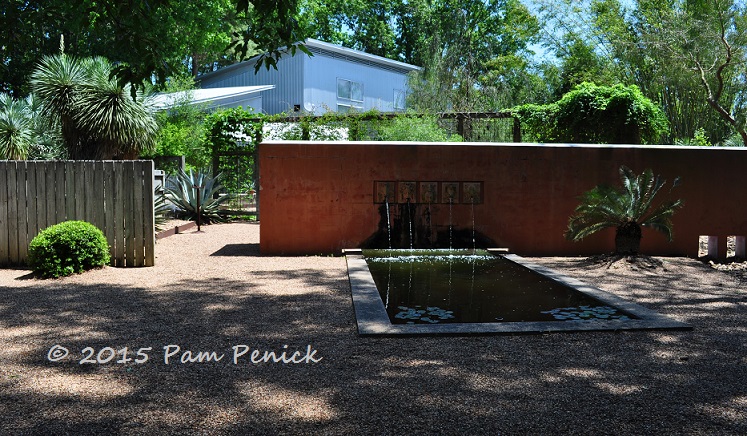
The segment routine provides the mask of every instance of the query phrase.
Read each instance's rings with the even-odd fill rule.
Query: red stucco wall
[[[600,183],[618,184],[618,168],[622,163],[638,173],[648,167],[668,179],[667,190],[675,176],[681,176],[682,184],[674,192],[685,201],[685,207],[674,216],[675,240],[670,244],[661,234],[645,228],[641,251],[648,254],[696,256],[698,235],[717,235],[723,256],[727,235],[747,235],[747,193],[744,177],[747,166],[747,148],[562,145],[458,143],[443,144],[334,142],[289,142],[266,142],[260,145],[260,247],[263,254],[306,254],[339,253],[341,249],[357,247],[377,230],[379,205],[374,204],[374,181],[483,181],[483,203],[475,206],[475,225],[477,230],[513,252],[523,255],[581,255],[605,253],[613,250],[614,230],[602,232],[577,243],[565,241],[563,233],[580,194]],[[471,205],[453,205],[453,223],[455,227],[471,227]],[[448,225],[448,205],[432,205],[432,223]]]

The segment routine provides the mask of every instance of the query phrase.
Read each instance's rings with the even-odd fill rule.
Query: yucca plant
[[[220,205],[231,199],[230,195],[221,195],[214,198],[223,187],[219,184],[223,174],[212,177],[206,173],[192,170],[188,173],[180,169],[177,175],[177,182],[175,187],[166,187],[165,196],[187,219],[196,220],[197,216],[197,187],[200,187],[200,214],[201,222],[207,224],[214,222],[225,222],[226,218],[219,213]]]
[[[51,160],[65,157],[65,152],[61,145],[61,139],[59,133],[59,125],[49,120],[42,115],[40,100],[32,94],[23,99],[14,99],[8,94],[0,93],[0,159],[13,159],[17,160],[30,159],[38,159]]]
[[[2,93],[0,96],[0,159],[16,159],[14,160],[26,159],[34,140],[33,121],[32,123],[31,112],[25,101],[18,101],[13,99],[7,94]]]
[[[667,182],[658,175],[654,176],[651,169],[647,169],[640,175],[635,174],[625,166],[621,166],[619,170],[623,188],[617,188],[600,185],[585,193],[580,198],[581,202],[570,218],[565,235],[568,240],[577,241],[602,229],[612,227],[616,227],[615,246],[615,254],[638,254],[642,237],[642,227],[648,227],[661,232],[671,241],[673,236],[672,216],[683,204],[682,200],[666,200],[654,207],[654,198]],[[679,178],[676,178],[670,191],[679,184]]]
[[[64,54],[43,58],[31,77],[33,91],[43,104],[43,112],[51,121],[59,124],[64,142],[72,159],[107,159],[118,158],[133,159],[138,157],[139,153],[154,148],[158,126],[153,115],[143,103],[143,94],[136,93],[137,100],[133,100],[130,86],[120,86],[112,76],[113,67],[109,61],[100,57],[77,59]]]

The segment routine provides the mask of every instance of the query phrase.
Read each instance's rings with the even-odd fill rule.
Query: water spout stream
[[[412,216],[410,204],[410,199],[408,196],[407,201],[408,220],[409,228],[409,236],[410,250],[413,250],[413,237],[412,220]]]
[[[391,249],[392,248],[391,241],[391,224],[390,213],[390,208],[388,200],[388,194],[385,198],[387,224],[388,248]]]
[[[452,250],[453,248],[453,232],[452,211],[453,197],[450,197],[449,200],[449,249]]]
[[[473,255],[476,251],[476,247],[475,228],[475,204],[474,197],[472,197],[472,233],[473,251]]]

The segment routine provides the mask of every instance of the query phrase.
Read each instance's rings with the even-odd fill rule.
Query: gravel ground
[[[58,280],[35,280],[24,270],[0,270],[0,434],[79,434],[111,432],[125,434],[610,434],[747,434],[747,292],[738,277],[687,258],[659,258],[649,262],[598,262],[577,258],[532,258],[536,262],[557,269],[694,326],[693,331],[553,334],[517,336],[358,338],[343,257],[265,257],[258,254],[258,224],[236,223],[208,226],[158,241],[156,267],[136,269],[108,268]],[[256,350],[297,351],[297,363],[251,363],[250,352],[233,362],[233,348],[244,345]],[[92,346],[92,360],[107,361],[115,349],[116,357],[107,363],[80,364],[82,349]],[[53,345],[66,346],[70,355],[54,363],[47,358]],[[136,359],[138,349],[150,359],[146,363],[121,362],[126,346],[128,359]],[[180,346],[166,365],[163,346]]]

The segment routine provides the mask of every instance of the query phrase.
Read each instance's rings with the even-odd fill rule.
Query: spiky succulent
[[[230,195],[217,195],[222,188],[220,184],[222,174],[212,177],[208,173],[179,170],[175,187],[166,187],[165,192],[166,199],[170,201],[182,215],[191,220],[197,220],[197,186],[200,190],[200,212],[201,222],[208,224],[212,222],[226,222],[225,217],[220,214],[220,206],[231,198]]]

